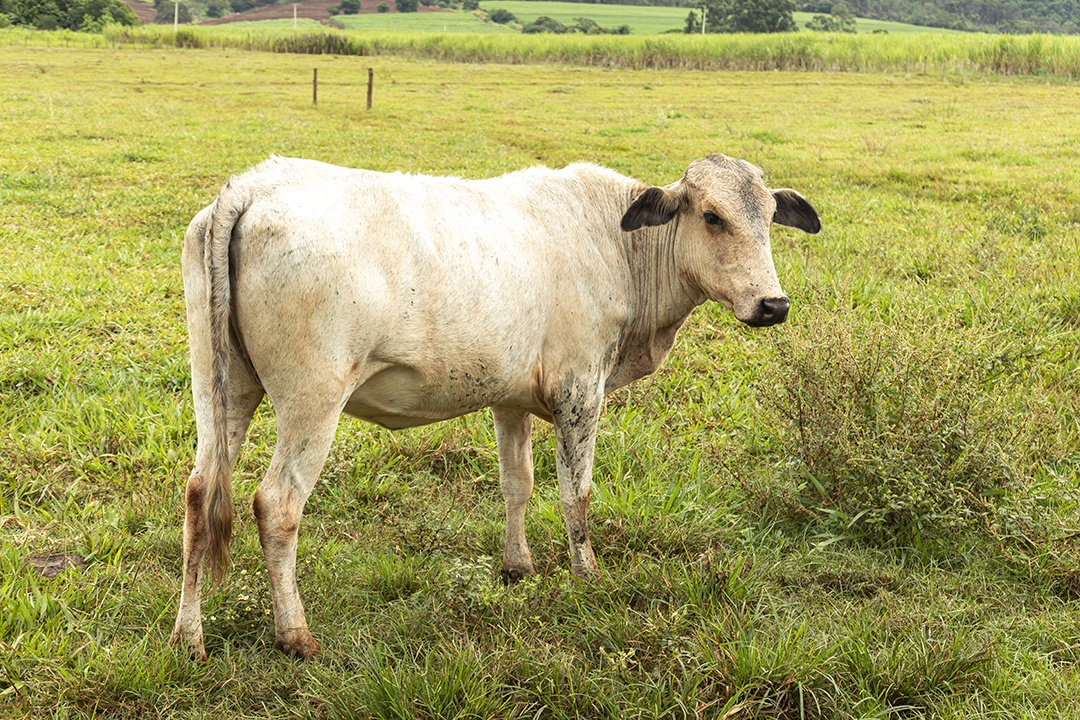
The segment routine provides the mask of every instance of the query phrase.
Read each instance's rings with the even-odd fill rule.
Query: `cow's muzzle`
[[[787,297],[774,297],[759,300],[752,315],[742,321],[746,324],[755,327],[766,327],[785,322],[791,304]]]

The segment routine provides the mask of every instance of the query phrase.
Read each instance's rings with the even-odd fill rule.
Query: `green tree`
[[[788,32],[797,30],[793,15],[796,6],[793,0],[706,0],[706,32],[761,33]]]
[[[418,0],[395,0],[395,4],[398,12],[404,13],[409,12],[417,12],[419,3]]]
[[[835,32],[856,33],[856,21],[854,17],[843,3],[837,3],[831,7],[830,15],[817,14],[806,24],[806,28],[814,31]]]
[[[106,25],[117,24],[130,26],[138,24],[138,20],[132,9],[119,0],[72,0],[67,11],[66,26],[70,29],[88,32],[101,32]]]
[[[523,26],[522,32],[528,34],[544,33],[563,34],[569,32],[569,28],[558,21],[548,16],[541,16],[536,18],[533,22]]]
[[[223,17],[230,9],[228,3],[223,0],[207,0],[205,13],[206,17],[211,19]]]
[[[359,14],[361,7],[361,0],[340,0],[339,7],[341,14],[350,15]]]
[[[692,10],[691,9],[686,19],[686,24],[684,30],[686,34],[699,33],[701,30],[701,25],[699,19],[698,13]]]
[[[382,2],[377,5],[377,13],[389,13],[389,4],[386,2]]]
[[[40,27],[51,24],[55,28],[59,18],[66,17],[66,8],[62,11],[55,0],[14,0],[10,16],[14,24],[27,26]]]

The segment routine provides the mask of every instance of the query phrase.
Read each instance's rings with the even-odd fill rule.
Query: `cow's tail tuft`
[[[209,539],[207,560],[212,583],[218,585],[224,581],[227,572],[233,517],[231,482],[232,467],[230,461],[228,423],[228,399],[227,386],[229,374],[231,296],[230,275],[230,244],[234,227],[250,202],[250,194],[233,178],[223,188],[215,201],[207,227],[204,248],[204,262],[207,274],[212,357],[212,368],[210,386],[213,435],[209,473],[208,492],[205,499],[206,520]]]

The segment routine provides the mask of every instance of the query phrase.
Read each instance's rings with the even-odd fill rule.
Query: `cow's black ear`
[[[646,226],[656,226],[665,224],[673,219],[682,206],[682,199],[679,193],[665,188],[657,187],[649,187],[629,206],[621,220],[620,226],[623,231],[630,232]]]
[[[799,193],[791,189],[779,189],[771,191],[777,204],[772,222],[782,225],[797,228],[811,234],[817,234],[821,229],[821,222],[817,213],[810,203]]]

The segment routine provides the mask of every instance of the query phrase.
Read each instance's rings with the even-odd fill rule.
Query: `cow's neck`
[[[670,350],[678,330],[693,309],[704,301],[705,296],[685,281],[678,271],[676,239],[679,219],[677,215],[674,220],[662,226],[643,229],[631,234],[622,233],[631,281],[632,314],[622,336],[616,365],[607,382],[607,391],[612,390],[653,372],[662,362]]]

